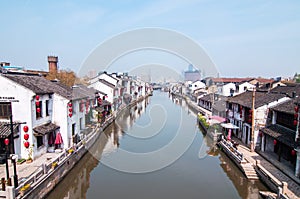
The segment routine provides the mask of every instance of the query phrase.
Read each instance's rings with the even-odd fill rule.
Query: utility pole
[[[251,130],[251,136],[250,151],[253,152],[254,152],[255,147],[254,144],[254,136],[255,120],[254,122],[255,118],[255,94],[256,90],[257,89],[253,88],[252,95],[252,115]]]

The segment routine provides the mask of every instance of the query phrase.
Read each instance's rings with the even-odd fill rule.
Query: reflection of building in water
[[[90,186],[90,175],[92,171],[98,164],[101,157],[103,153],[104,147],[108,141],[106,133],[101,133],[99,138],[93,146],[75,166],[60,183],[55,189],[55,191],[50,193],[47,199],[53,199],[62,198],[66,199],[81,198],[87,198],[86,193]]]
[[[107,141],[103,150],[103,155],[107,155],[116,151],[119,146],[119,140],[122,135],[122,131],[121,130],[115,122],[108,126],[105,132],[109,132],[105,134],[107,138]]]
[[[220,165],[225,172],[236,188],[241,198],[246,198],[251,199],[256,198],[260,198],[259,193],[260,190],[268,190],[258,181],[252,180],[248,180],[232,161],[224,154],[220,153],[221,154],[219,158],[221,162],[221,164]]]

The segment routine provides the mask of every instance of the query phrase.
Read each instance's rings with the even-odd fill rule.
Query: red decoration
[[[296,113],[297,112],[299,111],[299,107],[297,106],[296,105],[294,109]]]
[[[291,155],[294,156],[296,155],[296,151],[295,150],[291,150]]]
[[[72,113],[69,113],[69,117],[72,117]]]
[[[24,144],[25,148],[29,148],[30,143],[27,141],[25,141]]]
[[[251,108],[249,111],[249,114],[253,114],[251,113],[253,112]]]
[[[274,139],[273,144],[276,145],[277,144],[277,140]]]
[[[72,107],[72,103],[68,103],[68,106],[71,107]]]
[[[29,139],[29,134],[25,133],[27,134],[24,134],[24,139],[27,140]]]
[[[36,101],[35,104],[36,102],[36,106],[40,106],[40,101]]]
[[[263,133],[261,132],[259,132],[259,137],[262,137],[263,135]]]
[[[242,113],[240,113],[240,118],[242,118]]]
[[[293,123],[294,126],[298,125],[297,124],[297,120],[294,120]]]
[[[36,99],[38,102],[40,98],[39,95],[36,95],[35,99]]]
[[[72,112],[74,110],[71,108],[69,108],[69,112]]]
[[[9,139],[7,137],[4,141],[5,145],[7,146],[9,143]]]
[[[40,113],[42,111],[40,110],[42,109],[38,108],[36,109],[37,113]]]
[[[24,126],[23,129],[24,132],[28,132],[29,129],[28,126]]]

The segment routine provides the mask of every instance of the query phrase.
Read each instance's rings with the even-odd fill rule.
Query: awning
[[[8,122],[0,122],[0,138],[6,138],[11,134],[10,125]],[[19,128],[19,124],[13,124],[13,129],[14,133],[17,132],[18,128]]]
[[[226,118],[225,118],[218,116],[213,116],[215,115],[211,116],[209,117],[211,121],[212,119],[212,123],[221,123],[226,121]]]
[[[295,141],[295,131],[290,130],[279,125],[274,124],[274,125],[269,126],[262,129],[260,131],[270,136],[288,146],[295,148],[297,145]]]
[[[60,127],[50,122],[51,123],[44,124],[33,128],[33,130],[36,132],[34,133],[37,137],[38,136],[44,135],[50,132],[52,132],[59,128],[60,128]]]
[[[234,125],[231,123],[222,123],[221,126],[227,129],[239,129],[239,127],[235,125]]]

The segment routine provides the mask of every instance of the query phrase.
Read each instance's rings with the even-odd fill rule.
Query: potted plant
[[[20,189],[20,195],[23,196],[24,196],[25,193],[29,190],[31,185],[29,184],[30,183],[26,184],[22,187]]]
[[[57,161],[52,163],[52,167],[53,171],[58,165],[58,162]]]
[[[33,151],[33,146],[35,145],[31,145],[27,150],[28,150],[28,157],[26,161],[28,163],[34,162],[33,161],[33,157],[32,159]]]

